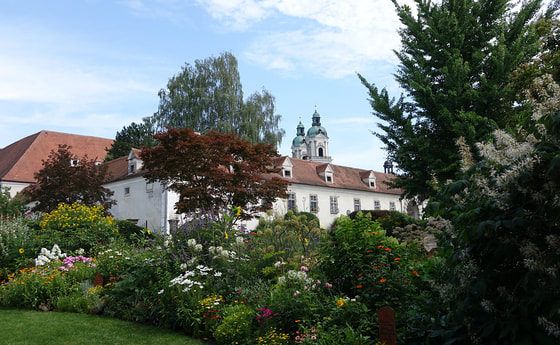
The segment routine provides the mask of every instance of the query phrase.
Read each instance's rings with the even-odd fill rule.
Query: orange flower
[[[374,269],[377,269],[379,267],[377,266],[373,266]]]
[[[360,289],[360,288],[364,287],[361,285],[357,285],[356,288]]]
[[[385,251],[391,251],[391,248],[385,248]]]
[[[377,232],[370,232],[373,234],[377,234]]]
[[[416,271],[411,272],[415,275],[418,275],[418,272]]]
[[[379,245],[378,248],[384,248],[384,246],[383,245]]]
[[[371,253],[373,251],[371,250],[367,250],[366,253]]]
[[[398,262],[399,260],[400,262],[400,258],[395,258],[394,260]]]
[[[360,277],[364,274],[361,273],[357,276]]]
[[[387,281],[387,279],[381,279],[380,282],[383,283]]]

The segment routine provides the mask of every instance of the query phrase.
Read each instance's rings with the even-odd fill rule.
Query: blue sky
[[[376,119],[371,113],[367,92],[355,73],[361,74],[380,87],[387,87],[395,97],[400,93],[393,79],[397,61],[392,50],[399,47],[398,20],[390,0],[154,0],[105,1],[101,0],[0,0],[0,148],[43,129],[62,132],[111,138],[124,127],[154,113],[159,103],[158,91],[165,87],[169,78],[178,73],[183,65],[228,51],[237,57],[245,97],[264,88],[276,97],[276,112],[283,116],[280,126],[287,131],[279,150],[282,155],[291,155],[290,148],[300,118],[308,129],[316,106],[329,137],[329,152],[335,164],[380,171],[386,156],[381,144],[370,132],[376,129]]]

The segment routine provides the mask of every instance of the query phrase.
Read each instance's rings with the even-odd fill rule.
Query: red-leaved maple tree
[[[167,131],[157,133],[154,137],[161,144],[152,148],[145,148],[142,152],[143,168],[148,170],[146,177],[147,181],[164,183],[168,189],[180,195],[175,207],[179,213],[203,211],[216,211],[223,212],[235,207],[242,207],[243,211],[242,215],[246,218],[253,216],[258,212],[266,211],[272,207],[272,202],[277,198],[286,198],[287,181],[273,175],[272,160],[279,155],[272,146],[260,143],[253,145],[233,134],[223,134],[213,131],[201,136],[190,128],[182,129],[167,128]]]

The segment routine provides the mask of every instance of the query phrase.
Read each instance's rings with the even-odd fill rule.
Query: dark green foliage
[[[145,118],[143,123],[138,124],[133,122],[131,125],[123,127],[121,131],[117,132],[116,136],[111,148],[107,148],[107,156],[105,157],[105,161],[109,161],[123,156],[127,156],[132,148],[140,149],[144,147],[154,147],[157,143],[153,136],[156,132],[153,124],[150,118]]]
[[[538,42],[531,23],[540,7],[540,0],[523,3],[518,14],[510,14],[507,7],[511,5],[508,0],[445,0],[440,3],[421,0],[416,0],[418,15],[407,6],[395,3],[400,20],[404,27],[400,30],[402,49],[396,53],[401,62],[394,78],[406,93],[396,100],[391,98],[385,89],[380,90],[359,74],[361,81],[368,89],[374,115],[379,118],[380,133],[374,133],[386,146],[390,160],[396,164],[403,175],[393,181],[393,186],[404,188],[407,197],[418,197],[421,202],[436,194],[439,185],[457,176],[460,158],[455,145],[457,139],[462,135],[470,145],[483,140],[496,128],[503,128],[508,124],[513,103],[504,103],[509,75],[519,64],[527,61],[538,52]]]
[[[481,344],[557,344],[560,340],[560,278],[557,273],[560,256],[560,207],[556,201],[560,192],[560,167],[557,162],[560,156],[560,145],[558,140],[540,141],[527,153],[512,157],[510,162],[499,161],[498,155],[488,153],[486,160],[473,166],[464,178],[446,187],[429,209],[429,213],[442,215],[453,220],[455,231],[444,238],[446,247],[453,248],[447,260],[452,273],[448,277],[450,284],[450,308],[443,327],[433,334],[449,341],[454,340],[462,344],[476,338]],[[548,124],[560,120],[557,113],[548,113],[542,121],[552,138],[558,135],[558,129]],[[500,150],[512,150],[508,147],[502,147],[497,134],[495,146]]]
[[[126,220],[116,220],[115,226],[118,230],[118,233],[129,242],[133,243],[140,239],[144,239],[149,236],[149,232],[144,228],[133,223],[133,222]]]

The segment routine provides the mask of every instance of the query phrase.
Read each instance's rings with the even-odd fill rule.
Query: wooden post
[[[378,310],[379,330],[379,340],[387,345],[397,345],[396,324],[395,318],[395,314],[394,309],[388,306],[384,306]]]
[[[104,277],[103,275],[99,274],[98,273],[95,277],[94,282],[94,287],[101,286],[103,287]]]

